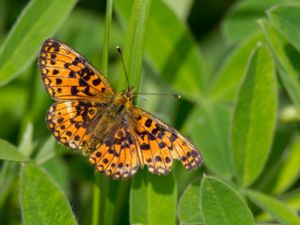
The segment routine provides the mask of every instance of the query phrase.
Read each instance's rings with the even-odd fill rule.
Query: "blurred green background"
[[[185,224],[289,224],[293,225],[300,224],[300,191],[299,186],[300,164],[299,112],[300,108],[299,66],[300,32],[300,6],[297,1],[279,0],[201,0],[152,0],[108,1],[112,6],[112,14],[107,13],[107,2],[94,0],[83,1],[71,0],[0,0],[0,159],[0,224]],[[139,171],[135,177],[124,181],[114,181],[94,172],[81,152],[64,148],[54,141],[45,123],[45,114],[53,101],[43,88],[36,59],[42,43],[48,37],[53,37],[74,48],[100,71],[107,71],[107,78],[115,89],[119,91],[126,88],[121,60],[115,48],[117,44],[124,49],[125,62],[130,72],[130,82],[138,86],[141,92],[162,93],[175,93],[183,96],[180,100],[163,96],[140,96],[136,103],[170,124],[187,136],[199,148],[204,160],[204,166],[194,171],[186,171],[178,161],[169,175],[163,176],[152,175],[145,169]],[[111,24],[104,21],[112,15]],[[103,37],[110,31],[108,40]]]

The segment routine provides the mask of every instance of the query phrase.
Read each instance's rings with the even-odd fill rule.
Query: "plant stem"
[[[103,43],[102,52],[101,57],[102,55],[101,65],[101,69],[106,77],[107,74],[108,60],[109,38],[110,36],[110,30],[112,18],[113,0],[107,0],[106,10],[105,23],[105,27]]]
[[[101,179],[100,176],[96,170],[94,176],[95,178],[93,186],[93,206],[92,223],[93,225],[97,225],[102,224],[104,220],[103,216],[104,216],[105,204],[104,197],[106,196],[107,188],[107,182],[102,182],[106,179]],[[108,53],[109,44],[110,30],[112,16],[113,0],[107,0],[106,8],[105,25],[104,37],[103,41],[102,50],[101,56],[102,56],[101,60],[102,72],[103,70],[105,76],[107,75]],[[103,215],[99,219],[100,216],[98,215]],[[100,221],[101,219],[102,223]]]
[[[99,175],[97,171],[95,171],[94,178],[95,178],[93,186],[93,203],[92,220],[92,225],[98,225],[99,223],[99,219],[100,205],[101,193],[99,183]]]

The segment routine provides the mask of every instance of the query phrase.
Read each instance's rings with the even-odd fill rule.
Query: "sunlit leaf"
[[[56,224],[73,225],[77,224],[75,217],[67,200],[63,193],[57,185],[47,173],[39,167],[31,164],[27,164],[22,167],[20,185],[21,204],[23,223],[26,224]]]
[[[178,209],[178,217],[181,224],[200,224],[202,223],[202,219],[200,201],[200,180],[197,180],[190,184],[186,189],[182,195],[179,202]]]
[[[296,2],[289,0],[263,0],[265,1],[257,0],[252,0],[250,1],[237,1],[229,11],[222,25],[223,33],[226,39],[230,43],[234,43],[244,39],[245,36],[248,36],[257,31],[259,28],[256,21],[261,18],[265,16],[265,11],[272,6],[278,3],[289,2]]]
[[[296,182],[300,175],[300,138],[298,133],[292,140],[286,151],[286,154],[283,155],[283,160],[282,165],[278,173],[278,177],[274,186],[274,188],[273,193],[278,194],[282,193],[288,189]]]
[[[233,174],[231,166],[229,145],[228,141],[229,125],[230,114],[229,113],[229,108],[227,105],[219,104],[206,104],[195,107],[188,118],[186,124],[187,133],[189,133],[192,140],[198,148],[204,159],[206,165],[209,169],[215,173],[224,176],[229,176]]]
[[[290,97],[294,104],[299,114],[300,111],[300,86],[298,80],[298,74],[297,70],[300,68],[295,68],[295,65],[297,65],[297,62],[292,62],[288,55],[289,50],[291,53],[292,49],[275,29],[267,20],[260,20],[259,22],[265,34],[267,40],[273,52],[274,56],[278,63],[276,65],[279,72],[280,77],[285,88]],[[294,57],[293,61],[298,59],[299,55]]]
[[[232,101],[236,95],[239,85],[243,77],[249,56],[251,52],[256,45],[259,41],[263,41],[265,39],[261,33],[259,33],[246,38],[245,40],[236,46],[234,50],[230,54],[225,61],[218,71],[218,72],[215,78],[212,82],[210,90],[210,96],[212,100],[217,101],[227,100]]]
[[[201,184],[201,205],[203,220],[205,225],[218,225],[223,224],[246,225],[253,225],[255,224],[253,216],[250,210],[242,199],[237,193],[224,183],[216,178],[208,177],[204,177]]]
[[[269,18],[271,19],[274,25],[280,33],[282,33],[287,40],[300,51],[300,26],[298,22],[300,18],[300,5],[292,4],[294,5],[282,5],[276,6],[269,10],[268,13]]]
[[[238,94],[234,111],[232,123],[231,139],[233,162],[238,180],[245,186],[249,185],[257,179],[265,165],[267,159],[269,155],[276,123],[277,101],[277,88],[275,74],[275,69],[271,54],[267,48],[261,43],[253,52],[250,58],[245,76]]]
[[[160,224],[163,220],[163,224],[167,225],[171,225],[175,224],[176,218],[176,209],[177,189],[173,174],[169,174],[168,176],[159,176],[150,174],[148,171],[142,171],[134,177],[130,193],[130,224],[136,224],[153,225]]]

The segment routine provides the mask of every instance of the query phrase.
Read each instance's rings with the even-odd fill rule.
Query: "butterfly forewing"
[[[39,59],[39,63],[42,79],[45,87],[48,92],[54,99],[63,100],[68,100],[75,99],[84,100],[82,99],[91,100],[96,98],[99,100],[107,101],[107,96],[114,94],[114,91],[103,75],[102,75],[96,70],[81,56],[73,49],[54,39],[47,39],[42,46]]]

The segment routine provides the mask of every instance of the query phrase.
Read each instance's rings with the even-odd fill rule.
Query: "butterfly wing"
[[[39,65],[43,82],[48,93],[56,100],[70,100],[74,99],[85,100],[92,100],[96,97],[100,100],[107,101],[107,96],[115,93],[113,89],[103,75],[101,74],[80,55],[76,51],[64,44],[52,38],[46,40],[43,44],[40,52],[39,61]]]
[[[99,148],[94,151],[90,156],[89,160],[90,164],[94,166],[100,173],[103,173],[108,176],[112,176],[114,179],[118,179],[127,178],[134,175],[137,171],[139,167],[138,151],[137,150],[136,141],[134,138],[133,133],[129,126],[127,122],[123,120],[116,128],[112,130],[111,135],[104,139]]]
[[[58,142],[68,147],[76,149],[80,149],[84,147],[90,141],[91,137],[90,133],[88,129],[91,125],[91,124],[96,122],[95,120],[103,115],[106,108],[107,107],[105,103],[98,103],[91,101],[81,101],[73,100],[69,101],[55,102],[49,109],[47,113],[46,120],[49,128]]]
[[[104,112],[111,95],[115,93],[110,85],[103,75],[102,75],[79,54],[74,50],[66,45],[54,39],[47,39],[43,44],[40,52],[39,63],[42,80],[47,91],[54,99],[60,101],[53,104],[48,111],[46,119],[49,128],[57,140],[62,144],[71,148],[83,148],[90,140],[90,131],[91,124],[96,123],[95,117],[99,118]]]
[[[173,163],[173,159],[177,159],[180,160],[187,170],[191,170],[200,166],[202,159],[196,147],[192,143],[173,128],[162,121],[150,113],[136,107],[132,109],[131,120],[134,127],[133,128],[139,148],[142,164],[147,166],[149,171],[152,173],[161,174],[166,174],[170,172]]]

